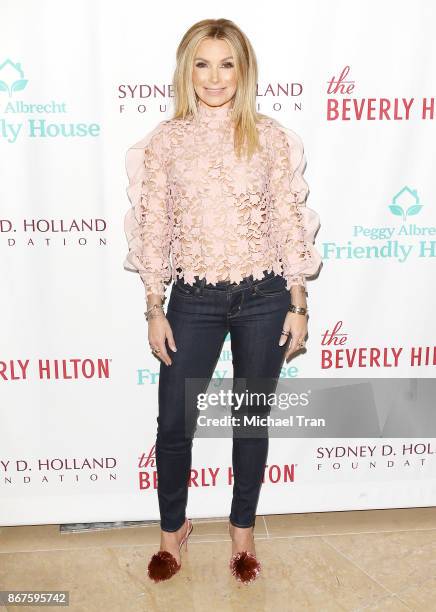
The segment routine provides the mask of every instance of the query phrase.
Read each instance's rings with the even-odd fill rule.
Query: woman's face
[[[232,99],[236,93],[237,83],[235,65],[231,50],[227,42],[223,40],[211,39],[203,39],[199,45],[194,59],[193,72],[192,76],[194,89],[201,103],[210,107],[232,106]]]

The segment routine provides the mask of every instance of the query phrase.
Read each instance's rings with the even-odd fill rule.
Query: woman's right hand
[[[171,327],[165,315],[163,313],[156,316],[149,317],[148,324],[148,338],[151,349],[159,349],[159,353],[152,352],[152,354],[162,360],[167,366],[173,364],[167,352],[165,340],[168,340],[168,344],[172,351],[177,351]]]

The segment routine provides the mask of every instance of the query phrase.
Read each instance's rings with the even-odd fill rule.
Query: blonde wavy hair
[[[237,81],[237,87],[234,99],[231,117],[234,123],[234,148],[237,156],[241,158],[243,146],[248,159],[252,156],[256,149],[261,149],[256,124],[264,115],[256,111],[256,89],[258,74],[257,60],[250,42],[246,36],[235,23],[227,19],[205,19],[194,24],[186,32],[180,42],[176,54],[176,66],[173,78],[173,86],[175,94],[175,111],[172,119],[197,118],[197,101],[198,97],[193,86],[192,75],[195,54],[201,41],[206,38],[225,40],[231,49],[234,58]]]

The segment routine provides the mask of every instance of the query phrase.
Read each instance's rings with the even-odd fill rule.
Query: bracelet
[[[149,309],[144,312],[146,320],[148,321],[153,310],[157,308],[161,308],[163,313],[163,305],[161,304],[154,304],[154,305],[149,308],[151,309]],[[152,318],[157,315],[151,315],[151,319]],[[157,316],[159,316],[158,314]]]
[[[300,307],[299,307],[292,304],[289,307],[289,312],[295,313],[299,314],[304,315],[308,314],[308,308]]]

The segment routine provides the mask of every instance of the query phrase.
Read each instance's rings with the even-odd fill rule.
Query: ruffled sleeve
[[[303,176],[306,166],[306,160],[302,140],[294,131],[274,121],[272,128],[272,163],[270,175],[270,187],[273,223],[274,232],[277,237],[278,256],[282,263],[283,275],[287,282],[288,290],[293,285],[300,285],[306,288],[306,277],[314,275],[318,270],[322,261],[321,255],[314,245],[314,236],[320,224],[319,215],[312,209],[306,206],[306,200],[309,190],[308,185]]]
[[[122,266],[127,270],[138,272],[144,285],[146,297],[150,294],[157,294],[163,297],[165,293],[165,283],[169,283],[171,279],[170,250],[171,238],[171,228],[169,220],[169,194],[164,152],[164,122],[162,122],[146,136],[127,150],[125,164],[129,182],[127,192],[131,205],[124,218],[124,228],[129,250]]]

